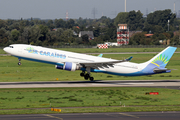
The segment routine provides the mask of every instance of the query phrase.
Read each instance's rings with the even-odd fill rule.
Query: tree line
[[[171,44],[176,45],[180,44],[180,39],[179,41],[180,36],[179,29],[180,21],[172,11],[167,9],[167,10],[156,11],[147,15],[147,17],[143,17],[143,14],[139,11],[121,12],[113,19],[103,16],[98,19],[82,19],[81,17],[78,19],[72,19],[66,20],[60,19],[50,20],[32,19],[34,18],[29,19],[11,20],[13,19],[4,20],[0,19],[0,46],[7,46],[10,44],[30,44],[44,46],[81,45],[94,45],[108,41],[109,42],[117,42],[117,30],[118,24],[122,24],[124,23],[128,25],[130,31],[142,31],[141,33],[137,33],[133,35],[130,39],[130,43],[128,44],[135,45],[158,45],[160,40],[171,39]],[[94,39],[90,40],[87,35],[84,35],[80,38],[78,35],[80,31],[93,31],[94,35]],[[150,38],[146,38],[143,34],[150,33],[155,34]],[[177,31],[175,36],[173,31]],[[168,19],[169,21],[169,26],[168,25]]]

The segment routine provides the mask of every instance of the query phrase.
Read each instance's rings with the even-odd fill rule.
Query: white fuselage
[[[62,65],[66,62],[72,62],[77,64],[80,63],[97,62],[118,61],[114,59],[105,58],[94,56],[84,54],[69,52],[60,50],[52,49],[38,46],[19,44],[15,44],[11,46],[14,48],[5,47],[4,50],[14,56],[19,58],[20,59],[32,60],[33,61],[42,62],[57,65]],[[139,64],[130,62],[126,61],[128,62],[123,62],[114,64],[114,67],[102,67],[104,68],[99,67],[99,69],[95,69],[90,72],[99,72],[112,74],[119,75],[129,76],[144,75],[145,75],[149,73],[143,73],[142,70],[143,69],[148,65],[144,63]]]

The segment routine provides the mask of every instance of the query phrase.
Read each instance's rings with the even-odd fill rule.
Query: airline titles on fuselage
[[[51,52],[40,50],[42,51],[40,51],[30,48],[25,49],[29,52],[27,53],[37,54],[45,56],[54,57],[59,58],[66,59],[66,55],[57,53],[55,52]]]

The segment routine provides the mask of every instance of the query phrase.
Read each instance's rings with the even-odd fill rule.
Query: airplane
[[[17,65],[21,65],[21,59],[23,59],[33,61],[46,63],[55,65],[55,68],[58,69],[64,70],[71,71],[81,70],[80,76],[84,77],[85,80],[89,80],[92,81],[95,79],[91,76],[91,72],[102,73],[117,75],[122,76],[135,76],[150,75],[162,73],[168,73],[172,70],[165,68],[177,48],[169,46],[158,54],[148,61],[143,63],[134,63],[129,61],[132,59],[132,56],[126,59],[122,60],[118,60],[107,58],[102,57],[103,54],[98,55],[100,56],[95,56],[77,53],[60,50],[59,50],[38,46],[23,44],[13,44],[6,47],[3,50],[8,53],[15,57],[17,57],[19,61]]]

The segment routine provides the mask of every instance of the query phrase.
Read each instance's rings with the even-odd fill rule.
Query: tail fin
[[[168,47],[161,52],[151,59],[148,61],[144,63],[148,65],[151,64],[153,64],[153,67],[155,65],[157,67],[161,68],[165,68],[169,61],[172,56],[177,48],[176,47],[172,47],[170,46]]]
[[[98,57],[102,57],[103,55],[104,54],[99,54]]]

